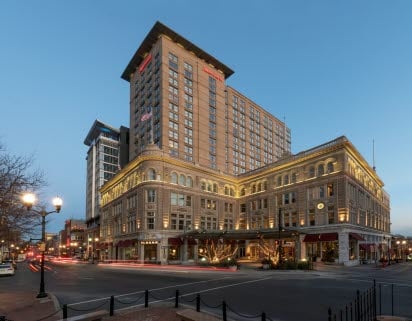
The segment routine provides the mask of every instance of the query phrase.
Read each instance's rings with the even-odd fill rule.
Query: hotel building
[[[86,172],[86,217],[87,233],[86,238],[88,254],[95,250],[92,245],[99,236],[100,212],[100,194],[99,189],[117,173],[128,161],[128,128],[122,126],[118,129],[112,127],[96,119],[84,140],[84,144],[89,147],[86,159],[87,163]]]
[[[163,263],[197,261],[207,239],[215,238],[237,247],[237,256],[257,259],[261,257],[262,243],[280,242],[287,257],[297,259],[311,258],[322,259],[327,251],[332,251],[336,262],[347,264],[357,264],[361,258],[374,259],[384,255],[390,234],[390,218],[389,197],[383,189],[382,181],[345,136],[295,155],[291,155],[291,136],[286,124],[225,83],[233,73],[231,69],[169,28],[157,22],[141,44],[121,77],[130,83],[130,130],[129,163],[100,189],[101,195],[100,239],[107,259],[128,259]]]

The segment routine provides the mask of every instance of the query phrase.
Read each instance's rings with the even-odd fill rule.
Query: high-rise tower
[[[122,78],[130,82],[130,160],[140,155],[148,144],[154,143],[169,155],[198,165],[236,175],[258,168],[275,161],[286,154],[290,153],[291,145],[290,131],[285,124],[248,98],[226,84],[226,79],[234,73],[231,69],[212,56],[161,23],[157,22],[141,44],[123,73]]]

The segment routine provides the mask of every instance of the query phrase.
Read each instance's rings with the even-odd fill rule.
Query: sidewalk
[[[5,316],[7,319],[15,321],[53,321],[62,319],[62,314],[57,299],[52,295],[48,293],[48,297],[40,299],[36,298],[37,292],[31,291],[26,292],[21,291],[15,292],[0,293],[0,316]]]

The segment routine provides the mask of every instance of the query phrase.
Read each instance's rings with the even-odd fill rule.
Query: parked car
[[[0,266],[0,275],[7,275],[11,276],[15,274],[15,270],[12,264],[10,263],[1,263]]]
[[[2,262],[4,263],[8,263],[12,265],[15,270],[17,269],[17,265],[16,261],[9,259]]]

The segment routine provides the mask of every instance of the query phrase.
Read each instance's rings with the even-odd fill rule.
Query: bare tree
[[[224,241],[219,239],[213,239],[211,238],[206,240],[203,252],[198,255],[204,257],[211,263],[220,263],[229,258],[233,258],[237,252],[238,248],[237,246],[233,246],[228,243],[224,243]]]
[[[0,142],[0,238],[12,241],[18,241],[22,236],[30,234],[39,225],[40,219],[39,215],[28,211],[22,206],[21,197],[24,192],[37,190],[45,186],[44,176],[42,172],[38,170],[32,171],[33,161],[33,157],[25,157],[10,155]]]

